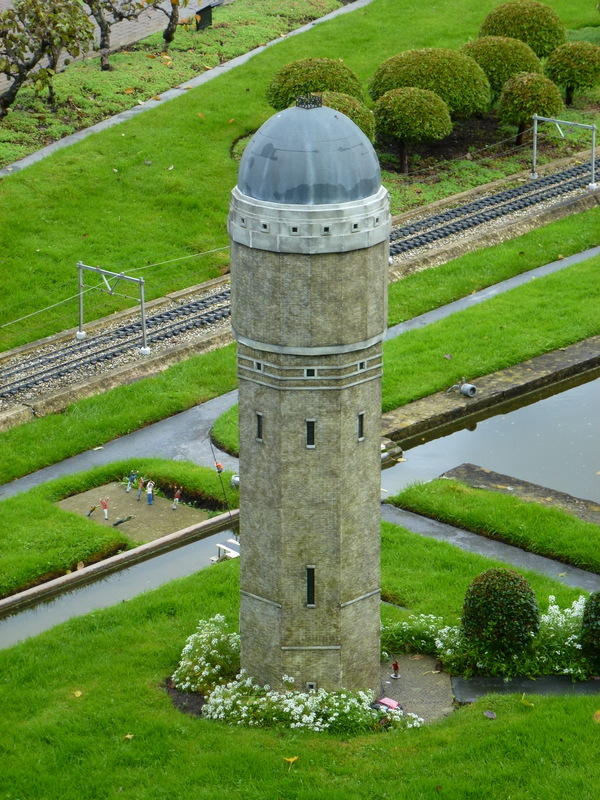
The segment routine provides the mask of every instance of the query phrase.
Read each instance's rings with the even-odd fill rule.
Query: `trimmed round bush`
[[[581,642],[583,651],[589,660],[594,669],[600,671],[600,591],[595,591],[586,600],[583,613],[581,635]]]
[[[327,58],[310,58],[289,63],[276,72],[267,88],[265,96],[270,105],[277,110],[282,110],[294,104],[298,96],[329,91],[347,94],[360,100],[364,100],[364,94],[358,77],[341,61]]]
[[[558,85],[566,88],[566,104],[571,106],[575,89],[591,87],[600,82],[600,47],[590,42],[581,41],[566,43],[555,49],[549,56],[545,66],[545,72],[548,78]]]
[[[355,98],[349,95],[337,92],[326,91],[322,93],[322,104],[338,111],[350,118],[365,134],[372,143],[375,137],[375,121],[373,113],[366,105]]]
[[[465,638],[472,644],[490,651],[511,655],[516,653],[528,646],[539,627],[539,613],[536,600],[528,581],[513,570],[497,568],[492,568],[476,577],[469,587],[465,596],[462,619],[462,628]]]
[[[474,59],[458,51],[441,48],[425,48],[418,50],[409,50],[392,57],[381,64],[376,71],[369,86],[369,91],[373,99],[377,100],[388,91],[404,87],[414,87],[434,92],[442,98],[447,105],[451,116],[466,118],[485,111],[489,105],[491,97],[489,83],[483,71]]]
[[[475,60],[482,69],[488,79],[493,95],[498,96],[506,80],[521,72],[533,72],[542,73],[542,66],[540,60],[529,46],[524,42],[513,38],[497,36],[486,36],[474,40],[463,46],[462,52]]]
[[[537,73],[519,73],[504,84],[497,106],[497,112],[499,117],[503,122],[517,125],[519,130],[517,142],[522,144],[522,136],[526,126],[532,124],[533,114],[549,117],[554,117],[564,108],[559,88],[548,78]]]
[[[515,38],[527,43],[538,57],[542,58],[547,56],[557,47],[565,42],[566,38],[565,26],[555,11],[551,8],[534,0],[512,0],[497,7],[488,14],[483,23],[479,33],[480,37],[489,36],[498,36]]]
[[[447,105],[438,95],[429,90],[412,87],[403,87],[388,91],[377,100],[374,113],[377,133],[398,139],[401,145],[402,172],[407,172],[406,143],[441,139],[450,134],[453,126]]]

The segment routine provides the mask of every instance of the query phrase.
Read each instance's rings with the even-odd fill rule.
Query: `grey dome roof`
[[[344,203],[367,198],[377,193],[381,185],[379,162],[372,144],[356,124],[342,113],[328,107],[292,107],[274,115],[256,132],[243,153],[238,174],[238,188],[244,195],[258,200],[277,203],[307,205]]]

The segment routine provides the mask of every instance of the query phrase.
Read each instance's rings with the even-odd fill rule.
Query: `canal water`
[[[412,447],[405,452],[406,461],[382,471],[383,497],[395,494],[410,483],[428,481],[463,463],[469,463],[578,497],[600,502],[600,379],[596,379],[517,409],[501,413],[440,438]]]
[[[430,480],[465,462],[600,503],[600,378],[546,398],[469,425],[469,429],[460,430],[410,448],[405,453],[407,460],[382,472],[382,497],[388,497],[412,482]],[[37,634],[75,615],[115,604],[157,587],[175,578],[191,574],[209,565],[211,557],[216,555],[218,542],[224,543],[232,534],[226,531],[136,565],[4,619],[0,620],[0,649]]]
[[[8,647],[23,639],[36,635],[74,616],[120,603],[177,578],[188,576],[210,565],[212,557],[217,556],[217,543],[224,543],[235,534],[230,530],[226,530],[150,559],[64,593],[51,600],[45,601],[0,620],[0,649]]]

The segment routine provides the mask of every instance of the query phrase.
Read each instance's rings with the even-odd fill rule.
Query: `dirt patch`
[[[104,526],[111,526],[119,520],[125,520],[116,527],[137,543],[149,542],[195,524],[208,518],[208,513],[180,502],[177,510],[173,511],[173,501],[155,494],[153,505],[148,505],[145,490],[138,501],[136,488],[127,493],[124,485],[117,482],[112,483],[66,498],[57,504],[63,509],[87,516],[93,506],[97,506],[89,517],[91,521]],[[105,520],[99,499],[109,497],[108,521]],[[185,500],[185,490],[181,498]]]
[[[200,717],[202,714],[202,709],[206,702],[205,696],[201,694],[188,692],[183,692],[177,689],[174,685],[170,676],[165,682],[165,689],[172,701],[174,706],[181,711],[192,716]]]

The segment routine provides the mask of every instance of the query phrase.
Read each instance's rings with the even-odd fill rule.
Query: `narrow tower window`
[[[366,369],[366,361],[360,361],[358,364],[358,370],[361,371],[362,371]]]
[[[315,448],[315,420],[306,420],[306,444],[307,448]]]
[[[316,369],[314,368],[306,368],[305,373],[306,377],[315,377],[316,373]]]
[[[358,415],[358,440],[363,442],[364,438],[364,421],[365,413],[361,411]]]
[[[262,362],[258,361],[255,361],[254,366],[256,371],[262,371]]]
[[[306,605],[309,607],[315,607],[315,566],[306,566]]]
[[[256,440],[263,442],[263,415],[260,413],[256,413]]]

